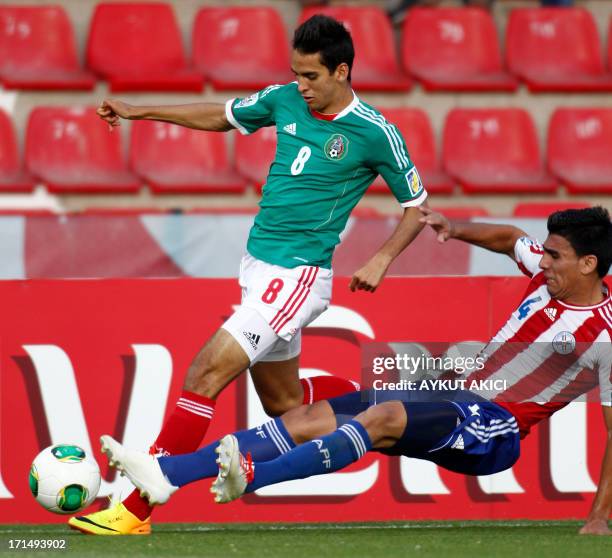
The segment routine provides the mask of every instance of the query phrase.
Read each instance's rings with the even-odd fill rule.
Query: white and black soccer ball
[[[73,444],[59,444],[46,448],[36,456],[32,464],[29,475],[29,487],[34,497],[41,506],[51,512],[61,514],[71,514],[79,511],[91,504],[97,496],[100,486],[101,479],[98,464],[93,458],[89,457],[81,447]]]

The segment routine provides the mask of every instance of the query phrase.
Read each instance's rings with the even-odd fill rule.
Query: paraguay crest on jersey
[[[348,146],[349,142],[345,135],[339,134],[334,134],[329,138],[325,144],[324,149],[325,154],[328,159],[333,160],[339,160],[343,159],[346,155],[348,151]]]

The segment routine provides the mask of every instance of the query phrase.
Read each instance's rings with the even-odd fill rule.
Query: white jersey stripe
[[[409,163],[409,157],[404,147],[404,143],[401,136],[397,130],[396,126],[386,120],[382,115],[367,107],[362,104],[362,109],[367,113],[371,114],[373,118],[389,129],[393,137],[395,138],[400,154],[408,166]]]
[[[409,158],[403,147],[403,143],[395,127],[390,123],[381,115],[370,109],[362,104],[360,104],[359,108],[363,113],[368,115],[379,124],[386,127],[390,132],[394,140],[401,158],[408,167],[409,162]]]
[[[392,140],[400,159],[406,168],[409,164],[409,159],[403,148],[403,143],[395,128],[380,115],[364,106],[363,104],[359,104],[357,110],[362,114],[369,117],[376,124],[389,132],[387,135]]]
[[[600,314],[606,322],[608,326],[612,328],[612,310],[610,309],[610,305],[605,305],[607,306],[602,307],[599,311]]]
[[[407,165],[403,161],[398,152],[393,140],[390,135],[387,129],[382,125],[374,120],[364,113],[360,112],[360,104],[354,109],[354,114],[365,120],[378,126],[382,129],[386,136],[389,142],[392,151],[396,160],[399,169],[404,169]]]

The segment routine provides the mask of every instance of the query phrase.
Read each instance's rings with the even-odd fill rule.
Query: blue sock
[[[280,418],[275,419],[255,428],[234,433],[239,443],[239,449],[245,456],[249,451],[254,461],[266,462],[290,451],[296,446]],[[217,441],[193,453],[158,458],[161,469],[173,486],[182,486],[201,479],[218,476],[218,466],[216,462],[217,455],[214,450],[219,445]]]
[[[354,420],[350,420],[334,432],[320,439],[311,441],[299,446],[271,461],[260,463],[255,460],[255,474],[254,479],[247,487],[246,492],[250,493],[262,487],[289,480],[298,479],[333,472],[341,469],[361,458],[372,446],[369,436],[362,424]]]

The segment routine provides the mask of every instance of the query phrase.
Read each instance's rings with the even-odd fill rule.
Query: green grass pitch
[[[151,536],[109,537],[85,536],[62,525],[0,525],[0,556],[29,557],[51,556],[100,557],[175,557],[321,558],[402,557],[406,556],[455,558],[496,557],[529,558],[558,558],[566,556],[595,558],[612,557],[612,537],[580,536],[576,534],[581,523],[574,521],[506,521],[502,522],[419,522],[383,523],[307,524],[158,524]],[[10,550],[9,539],[66,539],[67,550],[44,551]]]

